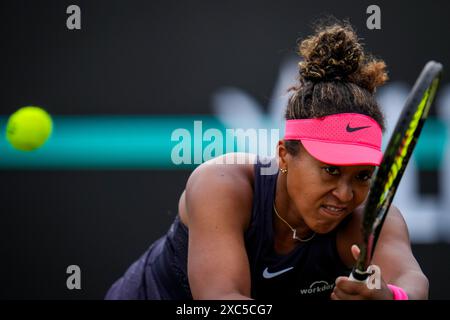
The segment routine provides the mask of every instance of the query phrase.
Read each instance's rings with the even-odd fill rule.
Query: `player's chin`
[[[345,212],[338,214],[323,212],[319,212],[319,220],[318,218],[312,229],[317,233],[321,234],[325,234],[330,232],[333,231],[348,214],[348,213]],[[318,210],[321,211],[321,209]]]
[[[319,234],[326,234],[334,230],[339,224],[339,222],[333,221],[328,221],[320,220],[322,221],[317,221],[317,222],[311,229],[315,232]]]

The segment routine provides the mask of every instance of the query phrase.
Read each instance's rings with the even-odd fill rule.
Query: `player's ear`
[[[286,148],[284,140],[279,140],[277,147],[277,152],[279,167],[282,168],[286,169],[287,168],[287,164],[288,152]]]

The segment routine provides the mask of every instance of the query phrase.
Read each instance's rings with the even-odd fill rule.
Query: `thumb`
[[[353,245],[352,245],[351,249],[352,255],[355,260],[357,260],[360,254],[360,250],[358,246],[355,244]]]

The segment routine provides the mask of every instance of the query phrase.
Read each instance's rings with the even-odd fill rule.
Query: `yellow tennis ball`
[[[46,111],[41,108],[33,106],[28,106],[19,109],[10,116],[6,128],[6,138],[14,148],[24,151],[32,151],[42,146],[47,140],[51,134],[53,126],[51,116]]]

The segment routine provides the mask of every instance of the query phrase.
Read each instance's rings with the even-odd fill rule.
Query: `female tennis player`
[[[378,284],[374,289],[363,282],[351,281],[348,276],[358,254],[358,244],[362,243],[361,229],[362,205],[368,194],[372,173],[382,160],[381,143],[384,126],[382,113],[374,97],[375,89],[387,81],[386,64],[365,54],[353,29],[347,22],[318,27],[315,34],[299,43],[299,53],[303,58],[299,66],[299,83],[292,89],[286,112],[286,130],[284,138],[277,143],[277,158],[269,164],[249,154],[227,154],[203,164],[193,171],[179,200],[179,212],[167,234],[152,244],[145,254],[114,284],[107,294],[106,299],[252,299],[288,297],[302,299],[428,299],[428,281],[412,253],[406,224],[399,210],[392,206],[383,227],[372,263],[379,267]],[[275,174],[265,174],[264,169],[272,164],[279,167]]]

